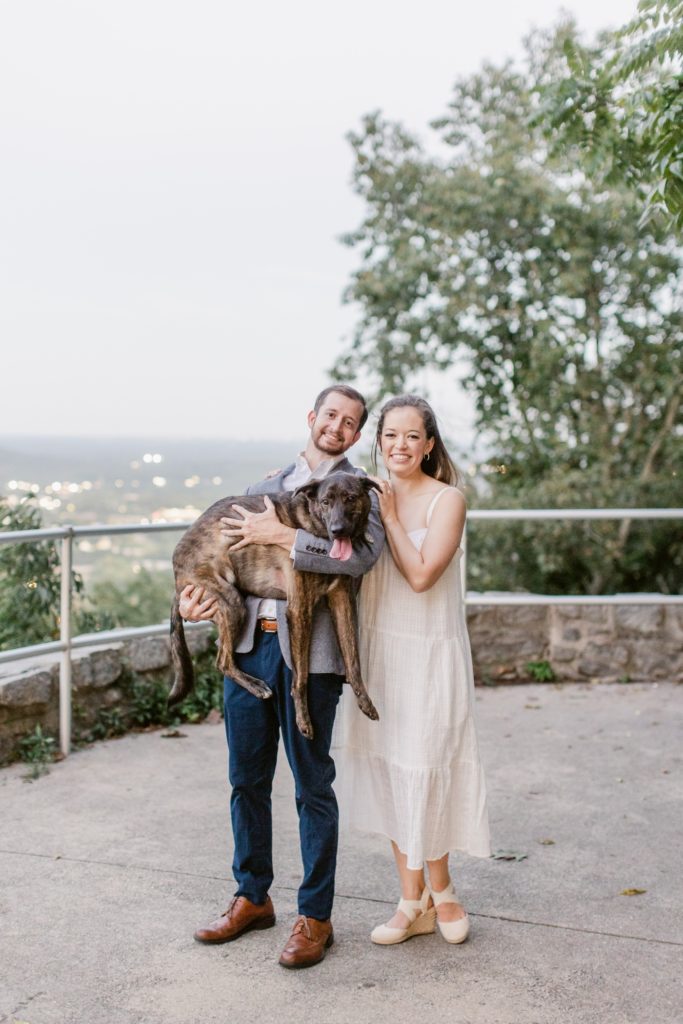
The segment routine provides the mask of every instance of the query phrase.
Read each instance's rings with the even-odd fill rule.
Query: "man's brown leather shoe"
[[[256,905],[243,896],[236,896],[232,901],[230,905],[223,915],[205,927],[197,930],[194,934],[194,939],[199,942],[211,944],[217,944],[232,941],[250,930],[264,929],[272,927],[275,923],[274,909],[269,895],[263,905]]]
[[[325,957],[326,949],[330,947],[334,940],[332,925],[330,920],[322,921],[309,917],[299,916],[296,921],[289,939],[286,944],[279,960],[280,965],[287,968],[305,968],[315,965]]]

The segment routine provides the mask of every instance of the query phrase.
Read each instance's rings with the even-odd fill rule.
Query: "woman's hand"
[[[397,520],[397,516],[395,495],[389,481],[373,476],[369,476],[379,487],[378,497],[380,513],[384,525]]]
[[[206,597],[205,588],[189,584],[182,590],[179,601],[179,613],[184,620],[192,622],[207,621],[213,621],[217,608],[217,600],[213,597]]]

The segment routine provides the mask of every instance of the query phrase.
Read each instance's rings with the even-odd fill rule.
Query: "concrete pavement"
[[[322,964],[308,971],[287,972],[276,961],[293,921],[300,868],[292,783],[285,761],[279,765],[274,796],[276,878],[272,893],[278,916],[277,927],[219,947],[193,943],[192,930],[225,909],[233,888],[223,725],[182,726],[183,738],[163,738],[163,731],[135,734],[78,751],[31,785],[23,781],[26,765],[0,770],[0,1023],[5,1024],[260,1024],[311,1021],[321,1024],[384,1024],[424,1019],[437,1024],[677,1024],[683,1021],[683,888],[681,884],[681,829],[683,686],[661,685],[541,685],[478,689],[479,730],[487,772],[494,849],[527,856],[518,860],[453,858],[453,874],[474,926],[467,944],[450,947],[435,933],[392,948],[374,947],[367,938],[372,926],[388,917],[398,896],[387,842],[381,837],[342,832],[334,922],[337,941]],[[641,895],[619,895],[626,889],[645,889]]]

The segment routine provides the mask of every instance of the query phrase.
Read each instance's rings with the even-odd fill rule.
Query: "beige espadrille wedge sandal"
[[[442,936],[447,942],[455,944],[464,942],[467,938],[470,928],[468,916],[466,912],[464,917],[450,922],[442,922],[437,919],[437,923]],[[445,890],[438,892],[432,889],[428,889],[434,904],[435,908],[444,903],[459,903],[451,880]]]
[[[420,900],[407,900],[402,898],[398,904],[397,910],[402,912],[408,919],[410,923],[406,928],[396,928],[383,924],[374,928],[371,934],[371,939],[374,943],[388,945],[400,943],[416,935],[434,933],[436,926],[436,910],[434,906],[428,908],[429,896],[429,890],[426,886]]]

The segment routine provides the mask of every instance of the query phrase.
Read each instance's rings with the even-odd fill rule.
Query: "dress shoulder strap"
[[[426,520],[427,526],[429,526],[432,514],[435,507],[439,499],[446,491],[452,489],[448,487],[444,487],[443,489],[437,492],[430,503],[427,511]]]

